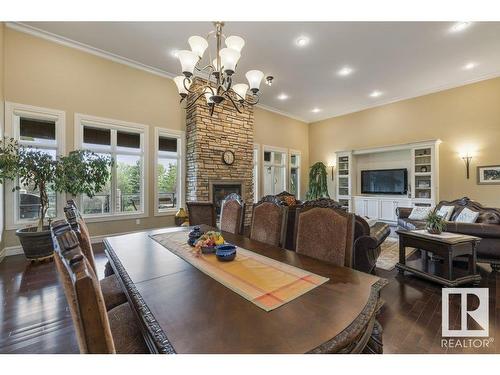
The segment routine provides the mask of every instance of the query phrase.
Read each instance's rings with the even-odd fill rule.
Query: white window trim
[[[263,175],[266,164],[264,160],[264,153],[267,152],[277,152],[284,153],[285,155],[285,159],[284,157],[285,163],[284,162],[285,175],[284,177],[285,181],[285,185],[284,190],[287,190],[289,185],[288,181],[289,175],[289,152],[288,154],[289,149],[285,148],[267,145],[263,145],[262,148],[261,156],[262,160],[262,169],[261,167],[262,172],[261,174],[263,178]],[[262,184],[264,184],[264,180],[262,177]],[[282,192],[280,192],[275,192],[275,194],[278,194]],[[262,188],[262,192],[264,192],[264,188]]]
[[[155,127],[154,151],[154,216],[170,216],[175,214],[180,207],[184,207],[185,197],[185,132],[181,131]],[[178,146],[180,142],[180,147],[178,147],[178,158],[179,162],[178,167],[178,181],[177,183],[180,194],[179,194],[177,207],[159,211],[158,206],[159,193],[158,188],[158,157],[159,137],[161,136],[179,139]]]
[[[260,192],[262,191],[261,188],[260,183],[261,185],[261,179],[262,161],[261,159],[263,154],[261,154],[260,149],[260,144],[256,143],[254,143],[253,150],[254,153],[256,149],[257,151],[257,159],[255,162],[253,159],[253,165],[257,166],[254,189],[254,203],[257,203],[261,198]]]
[[[149,158],[148,154],[149,132],[149,126],[142,124],[113,119],[100,117],[78,113],[75,113],[74,120],[74,141],[75,149],[83,149],[83,126],[86,124],[93,127],[118,130],[126,131],[135,130],[142,132],[141,137],[141,153],[133,152],[129,153],[135,155],[142,154],[143,163],[142,167],[143,179],[141,186],[142,206],[142,211],[137,213],[113,213],[102,215],[84,215],[86,222],[98,222],[144,218],[149,216],[149,201],[148,197],[149,187]],[[116,181],[112,180],[111,190],[116,191]],[[80,206],[82,205],[83,197],[79,197]],[[120,151],[119,154],[127,154],[127,152]]]
[[[56,130],[56,155],[65,155],[65,133],[66,115],[65,111],[23,104],[5,101],[5,136],[19,139],[19,126],[20,118],[24,116],[40,120],[47,120],[55,122]],[[22,228],[29,226],[36,225],[39,220],[19,220],[17,216],[18,196],[15,192],[11,192],[14,185],[11,181],[6,182],[5,191],[12,195],[14,199],[6,199],[5,211],[6,215],[6,230],[12,230]],[[57,197],[56,217],[60,217],[64,216],[63,209],[65,202],[65,195],[58,192]]]
[[[289,155],[288,153],[289,163],[289,172],[291,177],[291,167],[292,169],[291,159],[292,155],[296,155],[299,156],[299,162],[297,166],[296,167],[298,170],[298,182],[296,198],[300,200],[301,194],[302,193],[301,189],[301,185],[302,163],[302,154],[300,150],[290,149],[289,150]],[[290,178],[288,181],[288,190],[290,193],[291,187],[290,182]]]

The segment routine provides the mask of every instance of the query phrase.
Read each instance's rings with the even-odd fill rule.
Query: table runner
[[[291,266],[237,246],[237,255],[234,261],[228,262],[219,262],[214,254],[206,254],[196,255],[193,248],[187,244],[187,231],[151,235],[150,237],[162,245],[167,249],[233,291],[266,311],[270,311],[279,307],[304,294],[329,280],[329,279],[296,267]]]

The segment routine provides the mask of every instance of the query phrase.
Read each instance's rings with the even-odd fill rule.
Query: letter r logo
[[[489,292],[488,288],[442,288],[442,337],[489,337]],[[450,295],[460,295],[460,329],[450,329]],[[468,295],[475,295],[479,300],[479,305],[475,308],[468,310],[467,301]],[[482,329],[468,329],[468,321],[472,320]]]

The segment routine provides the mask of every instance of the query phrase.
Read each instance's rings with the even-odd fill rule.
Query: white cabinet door
[[[366,216],[366,200],[364,199],[355,198],[354,201],[354,210],[355,214],[356,214],[363,217]]]
[[[377,199],[367,199],[366,202],[366,216],[370,218],[377,219],[379,218],[379,200]]]
[[[396,219],[395,216],[395,201],[391,199],[392,200],[386,199],[381,199],[380,202],[380,219],[382,220],[389,221],[393,221]]]

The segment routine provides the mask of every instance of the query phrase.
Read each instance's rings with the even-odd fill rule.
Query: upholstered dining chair
[[[295,252],[337,265],[353,268],[353,261],[354,221],[354,215],[345,211],[338,207],[338,202],[328,199],[320,199],[322,200],[310,201],[305,202],[297,212],[295,228]]]
[[[296,213],[297,209],[301,207],[302,202],[299,200],[292,194],[286,191],[283,191],[275,196],[288,206],[288,214],[286,230],[285,237],[284,248],[290,250],[294,250],[294,239],[295,221]]]
[[[189,223],[190,226],[205,224],[210,226],[215,227],[216,225],[215,211],[214,204],[210,202],[187,202],[186,204],[188,209]]]
[[[288,207],[280,200],[274,196],[269,195],[263,197],[258,203],[254,204],[253,209],[250,231],[250,238],[257,241],[276,246],[282,246],[284,245],[287,220]]]
[[[76,234],[65,220],[59,220],[51,223],[51,228],[54,247],[54,258],[67,300],[77,336],[80,352],[91,354],[106,354],[110,353],[127,354],[140,354],[149,352],[133,312],[128,303],[122,304],[107,312],[99,282],[89,262],[81,250]]]
[[[73,201],[68,201],[68,205],[64,209],[67,221],[76,234],[80,245],[80,247],[95,275],[97,275],[97,271],[95,261],[90,235],[87,227],[76,206]],[[100,280],[100,284],[105,303],[107,310],[109,310],[128,301],[123,291],[117,275],[111,274]]]
[[[242,199],[239,195],[235,193],[231,193],[223,200],[221,204],[220,225],[220,230],[236,234],[241,234],[243,231],[244,218],[245,208],[245,204]]]

